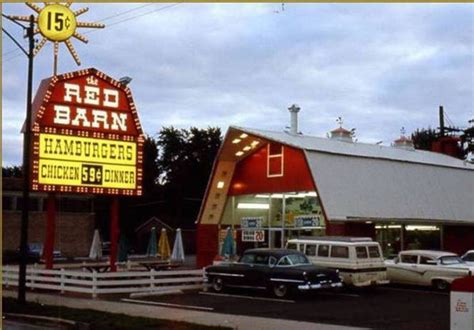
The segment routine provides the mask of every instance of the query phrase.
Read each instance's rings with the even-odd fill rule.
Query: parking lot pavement
[[[276,299],[265,292],[228,289],[224,294],[217,294],[212,291],[139,298],[137,304],[149,302],[186,309],[201,308],[217,313],[251,316],[328,324],[345,326],[386,329],[449,329],[449,293],[443,293],[422,289],[407,287],[380,287],[374,290],[346,290],[339,292],[318,292],[308,295],[299,295],[285,299]]]
[[[133,303],[129,301],[122,301],[123,297],[106,295],[108,300],[73,297],[51,293],[28,292],[26,297],[28,301],[32,301],[47,305],[63,306],[71,308],[82,309],[90,309],[112,313],[116,313],[142,317],[185,322],[204,325],[217,326],[233,329],[274,330],[286,330],[290,329],[307,330],[311,330],[316,328],[319,330],[356,330],[352,327],[350,328],[324,324],[319,324],[312,322],[306,322],[290,320],[285,320],[233,314],[215,313],[209,310],[193,310],[185,308],[179,304],[170,305],[150,304],[150,301],[143,303]],[[3,290],[3,296],[12,297],[16,297],[17,293],[11,290]]]

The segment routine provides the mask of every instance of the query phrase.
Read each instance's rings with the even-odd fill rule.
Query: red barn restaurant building
[[[290,237],[324,235],[365,236],[372,237],[381,243],[385,255],[390,256],[403,249],[419,248],[445,250],[461,253],[474,248],[474,166],[461,160],[442,154],[414,149],[409,139],[401,136],[391,147],[353,142],[349,131],[339,128],[332,131],[328,139],[298,134],[294,121],[290,132],[280,132],[234,127],[229,128],[215,162],[198,219],[197,242],[197,265],[201,267],[210,264],[219,253],[227,228],[233,228],[236,241],[238,254],[251,247],[282,247]]]

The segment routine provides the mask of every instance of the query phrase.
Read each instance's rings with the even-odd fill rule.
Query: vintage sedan
[[[387,271],[387,276],[391,283],[396,283],[417,285],[424,286],[432,286],[440,290],[447,290],[452,282],[456,279],[472,275],[474,268],[465,263],[459,256],[451,252],[422,250],[407,250],[400,252],[398,256],[393,260],[386,261]]]
[[[474,266],[474,250],[470,250],[466,252],[461,258],[465,263],[471,266]]]
[[[338,288],[343,286],[339,273],[336,271],[312,265],[305,255],[298,251],[282,249],[252,249],[245,251],[239,262],[227,263],[206,267],[205,272],[205,280],[216,292],[220,292],[226,287],[238,287],[269,290],[276,296],[280,298],[285,297],[291,290],[298,291],[308,291],[312,290]]]

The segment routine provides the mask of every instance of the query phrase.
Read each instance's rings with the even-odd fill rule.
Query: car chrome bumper
[[[298,289],[301,290],[307,290],[320,289],[335,288],[342,287],[343,285],[343,283],[339,282],[337,283],[333,283],[315,284],[310,284],[298,285]]]
[[[356,282],[352,284],[357,287],[362,287],[374,285],[383,285],[388,284],[391,282],[388,280],[367,280],[369,281],[360,282]]]

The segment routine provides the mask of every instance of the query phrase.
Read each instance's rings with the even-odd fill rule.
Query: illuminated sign
[[[261,228],[264,218],[262,217],[242,217],[241,220],[241,227],[244,228]]]
[[[78,28],[104,28],[105,24],[98,23],[79,21],[77,17],[89,11],[87,7],[76,10],[71,9],[71,3],[50,3],[46,2],[42,8],[34,2],[27,2],[26,5],[32,9],[38,15],[34,17],[34,22],[38,25],[35,28],[35,34],[40,32],[42,39],[36,45],[34,51],[34,56],[41,50],[48,41],[52,42],[54,46],[54,60],[56,64],[59,50],[59,44],[64,43],[67,49],[78,65],[80,65],[80,59],[71,41],[71,37],[85,43],[89,40],[82,34],[78,32]],[[23,16],[9,15],[8,17],[16,21],[29,22],[29,16]]]
[[[70,38],[75,33],[76,27],[76,19],[72,10],[67,7],[60,4],[51,4],[44,7],[40,12],[38,16],[38,26],[41,33],[44,36],[49,40],[54,41],[64,41]]]
[[[34,119],[32,123],[33,139],[32,190],[106,194],[141,195],[143,148],[144,138],[130,90],[119,82],[94,69],[88,69],[49,78],[42,82],[34,102]]]
[[[243,230],[242,233],[242,241],[245,242],[264,242],[265,240],[265,231],[263,230]]]
[[[299,228],[308,227],[316,227],[321,226],[321,220],[319,216],[317,215],[299,215],[301,216],[297,216],[294,218],[295,222],[295,227],[301,227]]]

